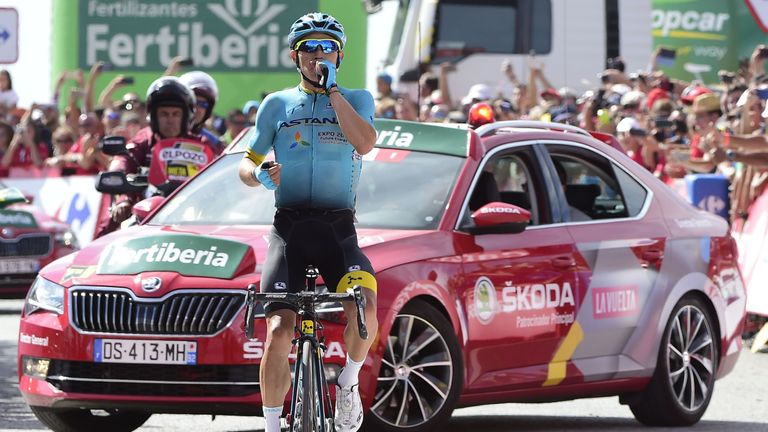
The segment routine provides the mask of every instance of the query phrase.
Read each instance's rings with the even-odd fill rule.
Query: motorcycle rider
[[[127,143],[126,148],[128,154],[115,156],[110,163],[108,171],[121,171],[127,173],[137,173],[142,166],[150,166],[152,157],[152,149],[157,142],[169,138],[184,138],[206,143],[201,137],[191,131],[193,125],[196,102],[194,93],[177,78],[170,76],[165,76],[156,80],[149,86],[146,99],[146,103],[150,119],[150,126],[143,128]],[[133,205],[141,199],[141,195],[121,195],[116,198],[116,203],[110,208],[108,217],[101,218],[98,224],[94,239],[114,231],[130,216]]]
[[[196,99],[196,103],[193,123],[191,128],[192,133],[200,135],[211,143],[217,155],[223,150],[223,143],[217,135],[205,127],[205,122],[212,116],[214,107],[218,98],[218,88],[214,79],[208,74],[202,71],[191,71],[180,76],[179,80],[194,92]]]

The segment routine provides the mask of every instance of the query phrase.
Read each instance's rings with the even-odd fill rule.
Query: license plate
[[[36,273],[40,268],[39,261],[32,259],[0,259],[0,274],[11,274]]]
[[[196,364],[197,356],[197,343],[192,341],[146,340],[122,339],[95,339],[93,354],[95,362],[124,363],[174,364]]]

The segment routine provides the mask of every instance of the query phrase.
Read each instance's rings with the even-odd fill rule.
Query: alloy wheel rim
[[[422,318],[412,315],[398,315],[392,327],[383,356],[371,413],[387,424],[397,427],[416,427],[429,421],[441,410],[453,387],[453,370],[452,355],[444,338],[434,326]]]
[[[708,399],[714,379],[715,367],[715,349],[712,331],[704,313],[694,306],[686,305],[678,311],[674,318],[667,343],[667,358],[670,384],[675,397],[679,405],[684,409],[691,412],[698,410]]]

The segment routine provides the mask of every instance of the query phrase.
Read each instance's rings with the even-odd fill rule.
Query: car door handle
[[[555,268],[562,268],[564,269],[573,267],[577,264],[574,258],[569,256],[563,256],[561,257],[557,257],[552,260],[552,263]]]
[[[657,249],[651,249],[644,251],[642,254],[642,259],[646,261],[653,262],[659,261],[662,257],[663,253],[661,250]]]

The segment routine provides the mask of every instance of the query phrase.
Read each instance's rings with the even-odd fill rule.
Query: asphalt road
[[[636,422],[628,408],[619,404],[617,397],[589,399],[543,404],[502,404],[460,409],[455,411],[450,423],[441,432],[483,431],[488,432],[556,431],[560,432],[651,431],[655,432],[710,431],[768,432],[768,352],[753,354],[746,350],[742,354],[734,372],[717,382],[712,401],[702,420],[692,428],[647,428]],[[0,431],[47,431],[34,417],[18,392],[16,376],[16,360],[18,317],[22,302],[0,300],[0,420]],[[208,416],[155,415],[139,431],[187,432],[191,430],[221,432],[263,431],[264,424],[261,418],[247,417],[219,416],[213,420]]]

